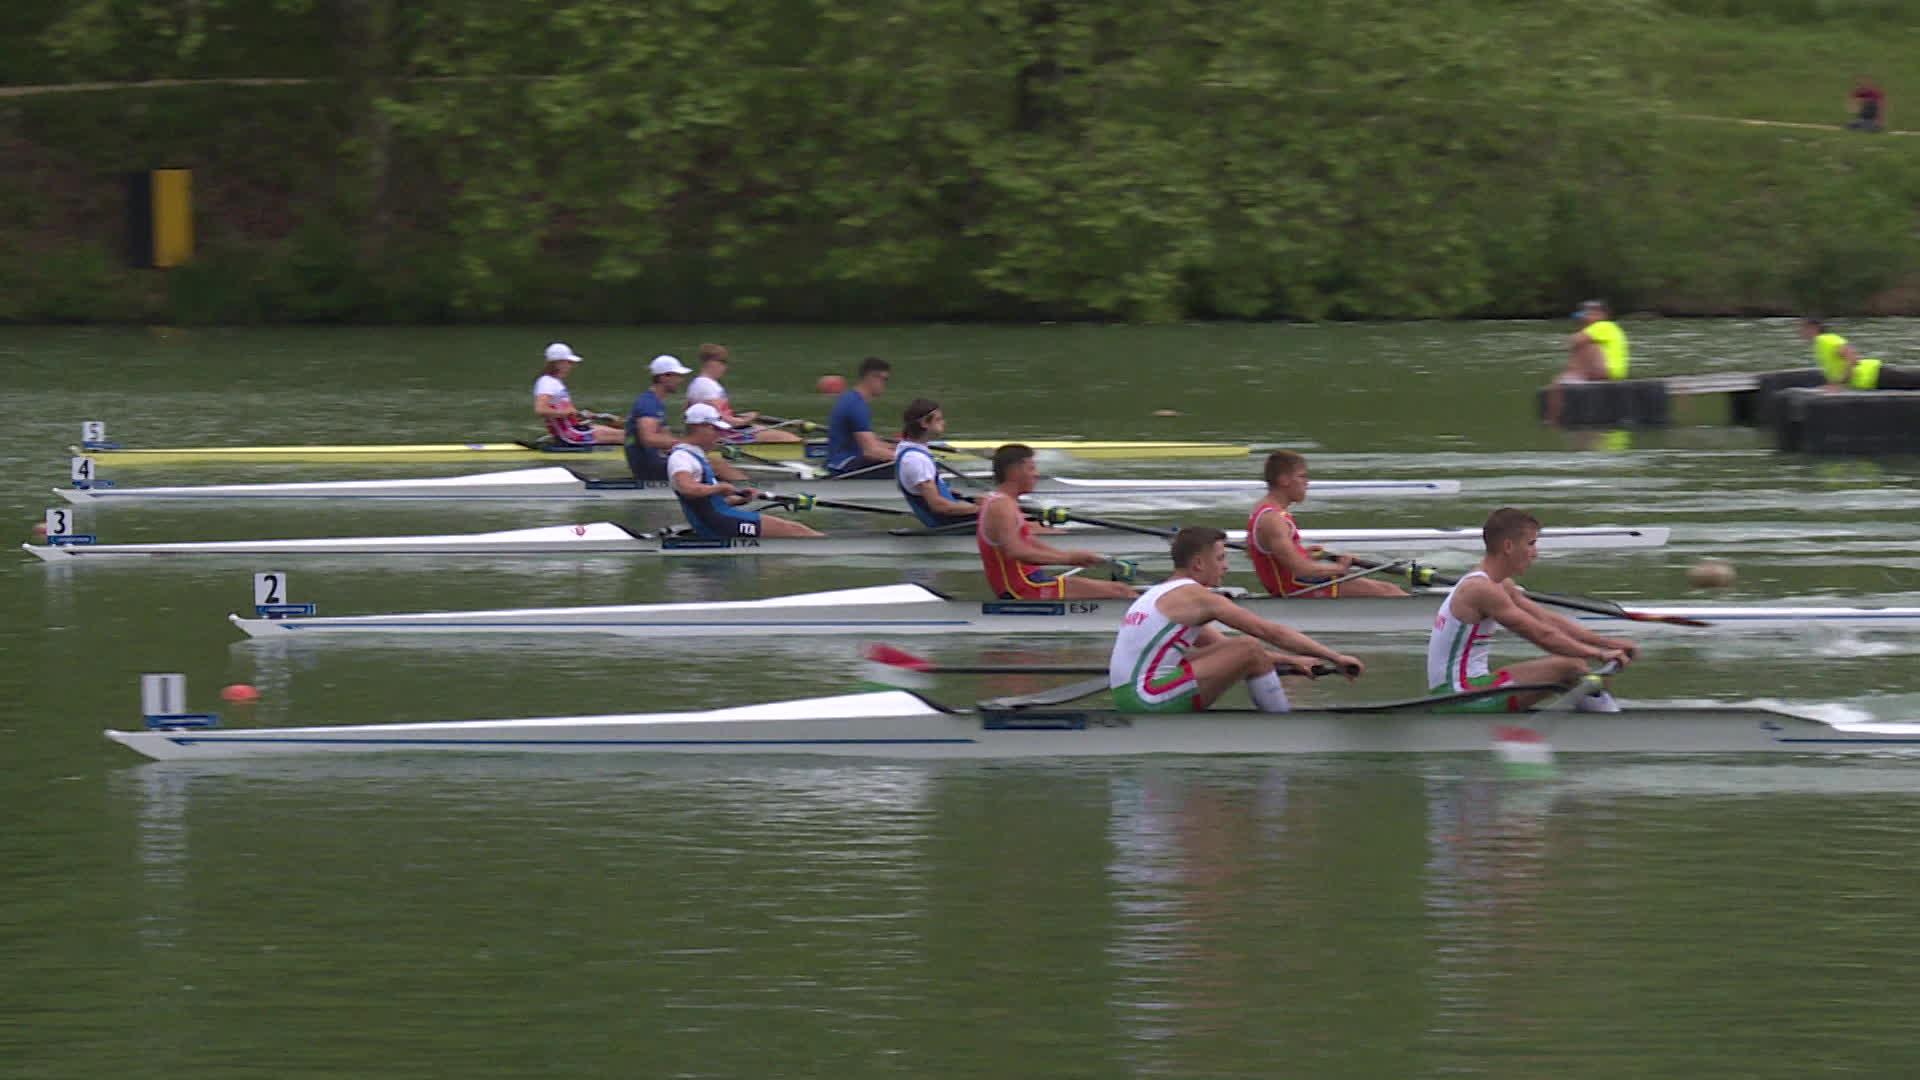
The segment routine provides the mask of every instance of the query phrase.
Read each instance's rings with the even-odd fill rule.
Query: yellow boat
[[[431,462],[564,460],[581,456],[618,458],[620,445],[554,448],[533,443],[503,442],[499,443],[456,443],[181,447],[148,449],[128,448],[115,445],[74,447],[72,452],[98,458],[103,465],[119,466],[208,463]],[[1021,441],[1037,450],[1093,459],[1236,458],[1250,454],[1248,445],[1205,442],[1063,440],[1008,440],[946,440],[937,447],[962,456],[987,455],[1007,441]],[[824,442],[744,443],[739,449],[766,459],[818,461],[826,456]]]

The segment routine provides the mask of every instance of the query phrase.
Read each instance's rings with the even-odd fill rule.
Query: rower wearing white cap
[[[578,446],[621,443],[623,436],[619,428],[599,423],[574,405],[564,379],[583,359],[565,343],[555,342],[546,347],[544,366],[533,387],[535,412],[545,423],[548,431],[556,442]]]
[[[644,482],[667,481],[667,455],[678,441],[667,426],[666,399],[679,388],[681,377],[691,371],[675,357],[663,354],[650,361],[650,388],[637,397],[626,419],[623,437],[627,462],[635,479]]]
[[[730,351],[723,345],[709,343],[699,346],[698,361],[699,373],[687,385],[688,404],[708,404],[713,406],[727,422],[733,425],[734,435],[729,441],[748,443],[800,442],[802,438],[792,432],[758,423],[758,414],[754,412],[738,413],[732,408],[727,391],[719,380],[726,375],[730,364]]]
[[[691,529],[702,538],[717,540],[818,537],[823,534],[796,522],[742,508],[757,494],[750,488],[719,480],[708,456],[731,427],[710,404],[691,404],[684,416],[686,432],[684,439],[672,448],[667,460],[667,474]]]

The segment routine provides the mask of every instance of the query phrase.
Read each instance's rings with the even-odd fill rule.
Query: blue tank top
[[[826,466],[830,472],[846,472],[866,463],[856,436],[860,432],[870,432],[872,428],[869,402],[855,389],[847,389],[837,399],[829,418]]]
[[[641,441],[638,424],[641,418],[649,417],[658,421],[665,429],[667,416],[664,401],[650,388],[636,399],[625,422],[624,452],[631,472],[636,480],[657,482],[668,480],[666,456],[656,448],[644,445]]]
[[[743,521],[759,522],[759,514],[749,511],[745,511],[728,503],[723,495],[716,494],[694,499],[687,498],[676,490],[676,497],[691,528],[697,535],[707,539],[733,539],[740,535],[737,523]],[[697,457],[701,466],[701,482],[706,484],[716,483],[716,474],[709,459],[699,448],[686,444],[677,444],[668,456],[685,449]]]

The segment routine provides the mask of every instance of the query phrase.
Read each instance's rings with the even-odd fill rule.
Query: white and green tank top
[[[1202,586],[1190,578],[1178,577],[1148,588],[1132,604],[1125,615],[1110,658],[1109,679],[1110,688],[1131,687],[1144,703],[1152,703],[1190,692],[1195,681],[1184,660],[1198,635],[1198,629],[1174,622],[1158,609],[1158,599],[1177,588]]]
[[[1493,619],[1484,619],[1469,625],[1456,618],[1452,610],[1452,600],[1462,585],[1476,577],[1489,578],[1484,571],[1476,570],[1460,578],[1440,605],[1430,638],[1427,661],[1428,685],[1436,691],[1443,687],[1458,691],[1473,689],[1470,680],[1490,674],[1489,658],[1490,642],[1500,625]]]

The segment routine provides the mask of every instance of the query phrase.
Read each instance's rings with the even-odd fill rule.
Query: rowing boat
[[[75,504],[112,504],[135,502],[330,501],[382,501],[387,502],[457,500],[464,503],[610,500],[670,502],[676,497],[667,483],[597,479],[568,467],[550,466],[443,478],[321,482],[172,486],[129,488],[95,486],[54,488],[54,493]],[[1040,480],[1035,497],[1070,496],[1082,501],[1141,496],[1248,496],[1265,489],[1263,481],[1222,479],[1099,479],[1049,476]],[[1315,498],[1428,496],[1458,493],[1461,484],[1453,480],[1315,480],[1311,491]],[[893,478],[792,480],[795,487],[825,498],[898,500],[900,490]]]
[[[920,584],[906,583],[738,601],[487,610],[323,617],[251,618],[228,616],[248,636],[279,639],[382,634],[490,634],[537,638],[560,634],[597,634],[644,638],[785,636],[1115,633],[1130,602],[1119,600],[1025,601],[962,601]],[[1920,607],[1885,608],[1783,605],[1655,605],[1636,605],[1635,612],[1708,621],[1718,630],[1745,632],[1787,632],[1818,628],[1912,633],[1920,630]],[[1360,597],[1328,601],[1262,597],[1237,600],[1248,612],[1311,634],[1421,632],[1431,627],[1439,592],[1394,598]],[[1657,622],[1643,622],[1633,631],[1701,632]],[[1608,615],[1568,611],[1563,614],[1594,624],[1618,623]]]
[[[67,543],[23,544],[24,549],[45,561],[103,561],[127,557],[290,556],[496,556],[618,554],[700,557],[766,555],[827,557],[977,555],[974,531],[903,530],[835,535],[817,538],[710,541],[675,532],[646,534],[609,521],[468,534],[122,544]],[[1303,541],[1346,551],[1381,551],[1414,555],[1443,550],[1478,551],[1484,545],[1479,527],[1302,530]],[[1542,529],[1538,544],[1543,551],[1634,549],[1665,545],[1670,531],[1665,527],[1575,527]],[[1161,536],[1072,525],[1055,539],[1067,545],[1091,547],[1109,556],[1167,556],[1169,542]],[[1230,532],[1229,540],[1244,543],[1245,532]]]
[[[1920,747],[1920,724],[1827,722],[1767,708],[1674,705],[1634,708],[1615,714],[1552,712],[1496,716],[1371,707],[1299,710],[1284,716],[1228,709],[1183,715],[1128,714],[1100,707],[1022,706],[988,703],[971,710],[953,711],[914,692],[891,690],[690,712],[418,723],[257,729],[169,728],[165,717],[149,718],[158,729],[135,732],[108,730],[105,736],[151,758],[168,761],[355,753],[582,753],[809,755],[891,758],[1044,758],[1176,754],[1478,753],[1486,751],[1496,727],[1524,726],[1549,737],[1555,753],[1708,754],[1762,752],[1823,753]]]
[[[580,455],[605,456],[618,454],[623,448],[615,443],[588,447],[557,447],[516,442],[395,444],[238,446],[208,446],[141,449],[95,444],[72,447],[72,453],[96,457],[115,466],[206,463],[425,462],[544,460]],[[1008,441],[1025,441],[1032,449],[1094,459],[1244,458],[1252,451],[1248,445],[1192,441],[1017,440],[1007,439],[944,439],[941,445],[968,455],[989,454]],[[771,460],[822,460],[826,454],[825,443],[816,440],[805,442],[743,444],[742,449]]]

